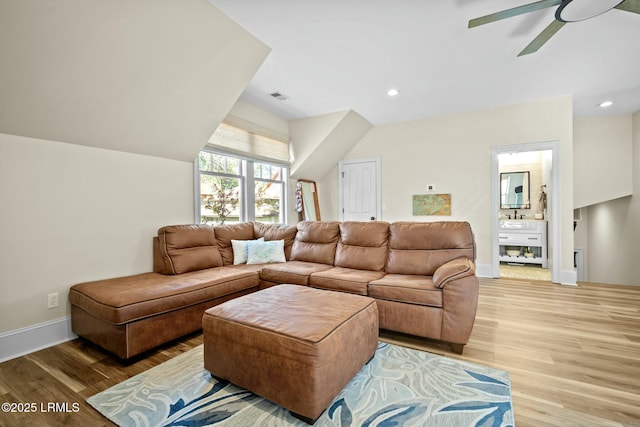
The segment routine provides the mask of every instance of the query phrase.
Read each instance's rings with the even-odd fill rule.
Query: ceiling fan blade
[[[562,4],[562,0],[542,0],[537,2],[494,13],[481,17],[470,20],[468,24],[468,28],[472,28],[478,26],[519,15],[546,8],[547,8]]]
[[[614,8],[634,13],[640,14],[640,0],[626,0]]]
[[[550,24],[528,45],[517,56],[521,56],[533,53],[537,51],[561,28],[565,25],[565,23],[557,20],[555,20]]]

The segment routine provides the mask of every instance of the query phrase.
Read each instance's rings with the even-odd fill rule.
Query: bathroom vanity
[[[547,225],[547,221],[543,220],[500,220],[498,233],[499,247],[499,261],[520,264],[539,264],[544,268],[548,268]]]

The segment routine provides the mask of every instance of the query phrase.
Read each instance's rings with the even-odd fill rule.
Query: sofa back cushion
[[[217,246],[214,231],[210,225],[193,225],[180,225],[166,226],[159,229],[156,244],[154,244],[154,261],[154,271],[164,274],[179,274],[192,271],[221,266],[224,264]]]
[[[334,264],[336,248],[340,233],[339,222],[333,221],[302,221],[297,224],[297,231],[295,239],[292,246],[291,255],[291,260],[312,262],[330,265]]]
[[[253,224],[249,222],[241,223],[225,225],[215,226],[214,230],[217,243],[223,261],[223,265],[233,265],[234,262],[233,251],[231,240],[254,240],[254,231]]]
[[[465,222],[446,221],[444,222],[397,222],[390,224],[389,245],[389,254],[385,270],[387,273],[423,275],[431,276],[439,266],[453,259],[464,256],[475,262],[475,245],[474,236],[469,223]]]
[[[265,241],[284,240],[284,251],[286,260],[290,260],[292,246],[294,242],[297,231],[297,227],[294,225],[292,226],[276,224],[267,224],[255,222],[254,221],[253,226],[254,240],[263,237]]]
[[[357,222],[350,221],[340,223],[340,237],[336,251],[335,266],[356,269],[374,271],[384,271],[388,250],[389,224],[386,222],[377,221],[367,222]]]

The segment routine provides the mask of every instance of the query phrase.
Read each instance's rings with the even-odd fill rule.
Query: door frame
[[[367,157],[365,158],[358,158],[339,161],[338,168],[338,174],[339,216],[339,220],[344,222],[344,203],[343,199],[344,195],[343,184],[343,177],[344,165],[359,163],[371,162],[375,162],[376,186],[376,220],[382,220],[381,186],[381,157]]]
[[[561,246],[560,213],[560,175],[559,171],[560,161],[560,141],[549,141],[545,142],[529,143],[513,145],[497,146],[492,147],[491,180],[491,230],[492,252],[492,277],[496,278],[500,277],[499,270],[499,246],[498,242],[499,206],[500,199],[499,190],[499,168],[498,155],[505,153],[540,151],[552,150],[551,182],[552,190],[549,196],[550,217],[548,221],[548,235],[547,242],[551,242],[548,249],[552,282],[561,284],[561,258],[562,250]]]

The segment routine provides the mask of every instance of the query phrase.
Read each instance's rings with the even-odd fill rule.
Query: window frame
[[[288,207],[289,203],[288,190],[288,179],[289,165],[274,161],[252,158],[228,152],[215,148],[206,145],[201,151],[216,155],[238,159],[240,162],[240,175],[208,171],[201,170],[199,162],[200,152],[194,163],[194,220],[196,224],[202,224],[201,204],[201,175],[216,176],[231,178],[236,179],[240,178],[239,201],[239,207],[240,215],[239,222],[245,222],[256,221],[255,202],[255,193],[256,181],[282,184],[282,190],[281,195],[282,205],[280,211],[280,224],[288,224]],[[264,164],[281,169],[281,179],[277,180],[255,177],[255,164]]]

